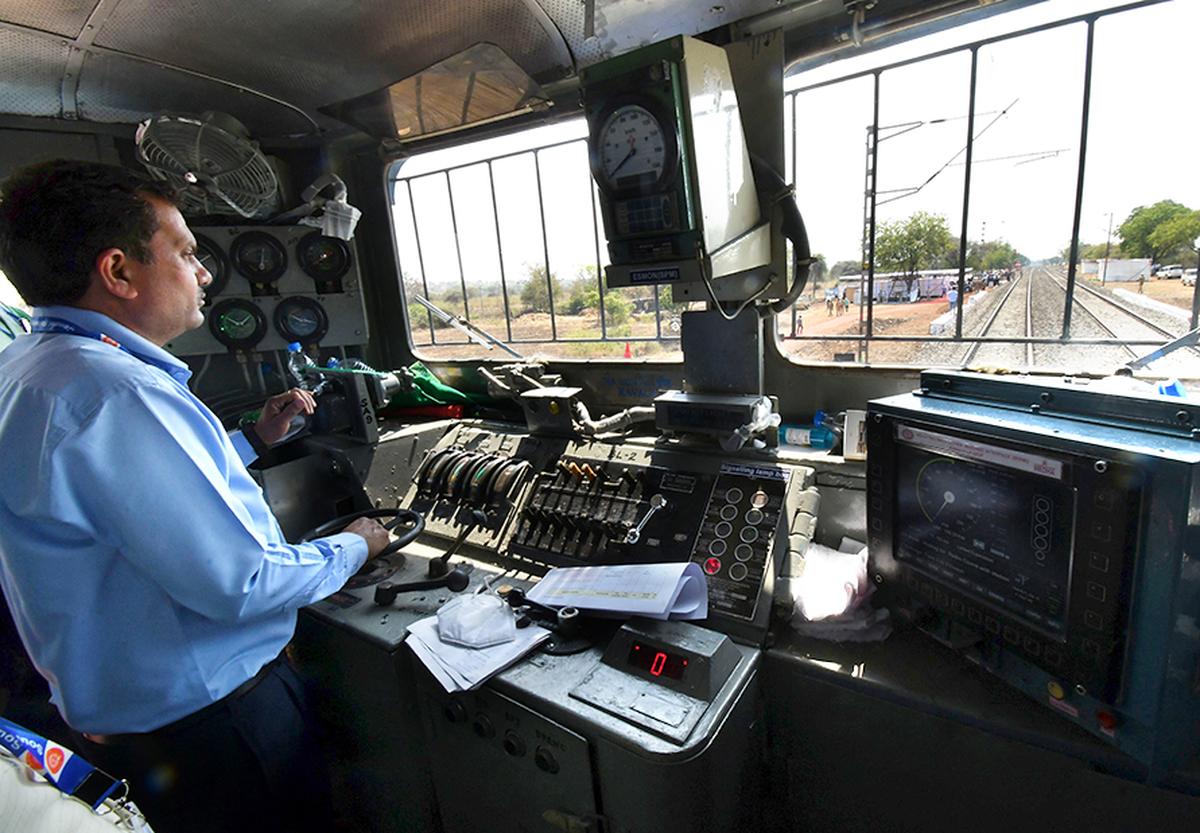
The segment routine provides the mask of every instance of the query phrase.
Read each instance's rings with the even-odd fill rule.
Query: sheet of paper
[[[535,625],[518,630],[515,640],[486,648],[471,648],[443,642],[438,635],[436,615],[415,622],[408,628],[406,643],[448,691],[474,689],[488,678],[521,658],[550,636],[550,631]]]
[[[527,595],[529,599],[540,604],[556,607],[572,606],[588,612],[636,615],[659,619],[704,619],[707,615],[708,600],[706,579],[698,564],[690,562],[594,566],[552,569]]]

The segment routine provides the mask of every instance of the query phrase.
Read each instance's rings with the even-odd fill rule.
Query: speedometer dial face
[[[596,138],[598,177],[610,190],[623,190],[653,185],[661,181],[668,171],[670,142],[659,119],[644,107],[636,104],[627,104],[614,109],[604,122]]]

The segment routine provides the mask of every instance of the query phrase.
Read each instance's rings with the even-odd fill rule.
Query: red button
[[[722,564],[721,559],[714,557],[709,557],[704,563],[704,569],[707,575],[714,575],[720,571]]]
[[[1109,732],[1114,731],[1118,723],[1116,716],[1111,713],[1105,711],[1097,712],[1097,721],[1100,727]]]

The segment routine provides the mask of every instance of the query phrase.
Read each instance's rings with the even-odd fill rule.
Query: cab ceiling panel
[[[193,112],[209,109],[217,109],[239,120],[255,137],[306,134],[334,122],[321,116],[316,122],[300,109],[261,97],[245,95],[217,81],[195,76],[110,54],[91,54],[85,59],[76,95],[78,118],[103,123],[133,123],[147,117],[147,102],[153,102],[154,111]]]
[[[22,32],[0,29],[0,104],[0,111],[34,116],[55,117],[60,115],[62,69],[67,59],[68,47],[59,41],[46,39]]]
[[[82,32],[89,16],[96,4],[95,0],[58,0],[54,3],[43,0],[0,0],[0,19],[17,25],[74,38]]]
[[[23,91],[19,101],[3,97],[3,112],[21,115],[57,115],[101,121],[133,122],[169,107],[195,113],[211,109],[235,114],[260,139],[295,136],[298,131],[316,137],[315,123],[334,133],[351,130],[317,113],[319,108],[387,87],[482,41],[498,46],[530,76],[542,83],[568,77],[575,69],[571,53],[553,21],[535,0],[477,0],[435,3],[427,0],[277,0],[268,3],[237,0],[96,0],[86,3],[0,0],[0,32],[23,37],[14,52],[7,49],[0,56],[6,85],[17,79]],[[47,42],[65,50],[52,74],[46,55]]]

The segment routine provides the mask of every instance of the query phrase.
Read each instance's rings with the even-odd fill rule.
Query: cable
[[[706,266],[704,258],[702,253],[698,253],[697,257],[701,278],[715,309],[725,321],[733,321],[746,309],[766,293],[774,279],[774,274],[768,275],[763,286],[749,298],[741,304],[732,315],[726,313],[721,303],[716,297]]]

